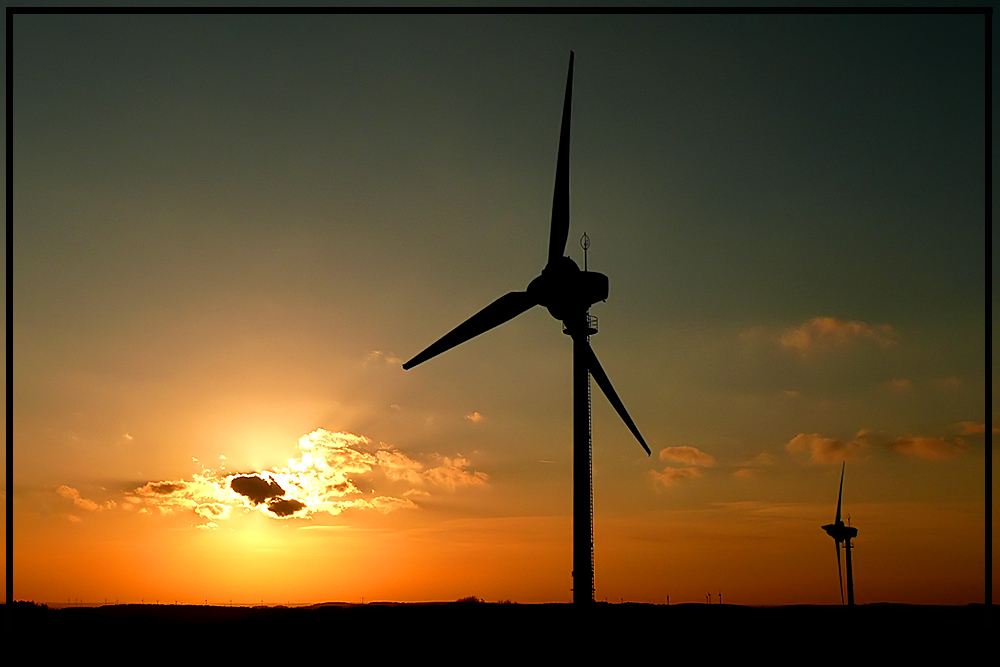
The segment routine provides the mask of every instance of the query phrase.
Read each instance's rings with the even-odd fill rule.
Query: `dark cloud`
[[[279,484],[272,480],[264,478],[258,475],[241,475],[233,478],[231,482],[231,488],[238,493],[247,497],[256,505],[265,502],[269,498],[274,498],[283,496],[285,492]]]
[[[268,502],[268,510],[279,517],[284,517],[289,516],[302,509],[305,508],[305,504],[297,500],[291,499],[279,499]]]

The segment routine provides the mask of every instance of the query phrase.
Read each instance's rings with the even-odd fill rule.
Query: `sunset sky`
[[[541,307],[406,372],[400,364],[500,295],[525,288],[546,262],[558,136],[569,51],[575,51],[569,255],[582,265],[581,234],[590,236],[589,267],[611,277],[610,297],[590,311],[601,320],[592,346],[654,454],[648,457],[594,386],[595,596],[611,601],[704,602],[706,594],[748,604],[840,603],[834,543],[820,526],[833,521],[844,460],[844,513],[859,530],[854,556],[857,601],[962,604],[986,600],[986,548],[999,542],[987,519],[987,455],[996,403],[987,404],[986,146],[986,17],[970,16],[442,16],[13,16],[11,245],[8,249],[8,445],[14,460],[5,492],[13,533],[13,599],[264,603],[479,598],[535,602],[572,600],[571,341]]]

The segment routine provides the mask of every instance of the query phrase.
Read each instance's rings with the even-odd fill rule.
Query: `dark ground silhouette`
[[[687,604],[664,605],[595,603],[590,609],[567,604],[502,604],[471,602],[408,604],[332,604],[303,607],[226,607],[183,605],[116,605],[54,609],[25,602],[5,605],[9,650],[25,646],[39,657],[62,655],[118,655],[142,662],[153,653],[164,659],[194,651],[228,656],[290,651],[318,657],[323,651],[335,662],[348,658],[367,658],[381,664],[393,659],[410,660],[421,654],[451,661],[494,662],[486,657],[499,654],[534,663],[536,659],[613,651],[616,659],[638,659],[652,650],[658,662],[671,663],[678,659],[708,660],[714,665],[721,658],[746,658],[756,655],[813,660],[828,652],[830,642],[849,641],[869,659],[920,660],[939,655],[953,661],[970,658],[992,637],[992,605],[934,606],[872,604],[853,607],[804,605],[781,607]]]

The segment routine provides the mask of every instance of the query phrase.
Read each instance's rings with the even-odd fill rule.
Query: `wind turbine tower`
[[[570,225],[569,160],[571,108],[574,55],[571,51],[560,134],[547,263],[539,276],[532,280],[525,291],[508,293],[484,308],[404,364],[403,369],[409,369],[510,320],[537,305],[545,307],[552,316],[563,323],[563,332],[573,340],[573,517],[574,529],[573,552],[573,599],[575,604],[589,604],[594,602],[592,458],[590,381],[591,375],[648,455],[651,451],[619,398],[590,345],[590,336],[597,334],[597,318],[589,315],[592,304],[608,299],[610,279],[603,274],[580,269],[572,259],[564,255]],[[585,251],[589,243],[585,236],[583,241]]]
[[[836,514],[834,523],[822,526],[825,531],[835,540],[842,598],[842,605],[844,600],[843,574],[841,564],[841,543],[845,544],[846,554],[847,586],[847,606],[855,606],[854,596],[853,575],[851,552],[853,548],[851,540],[858,535],[858,529],[844,523],[841,518],[842,514],[842,500],[844,473],[846,466],[846,461],[842,467],[842,474]]]

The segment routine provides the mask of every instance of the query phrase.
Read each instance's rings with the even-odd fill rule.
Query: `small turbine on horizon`
[[[841,563],[841,542],[845,544],[846,554],[847,586],[847,606],[855,606],[854,595],[852,562],[851,551],[853,547],[851,540],[857,536],[859,530],[843,522],[841,518],[842,514],[842,499],[844,474],[846,466],[846,460],[843,465],[836,514],[834,523],[822,526],[825,531],[835,540],[842,599],[844,605],[844,590],[843,573]]]
[[[606,301],[609,293],[609,278],[603,274],[581,269],[572,259],[564,255],[570,225],[569,157],[572,86],[574,54],[571,50],[559,142],[547,263],[539,276],[532,280],[525,291],[508,293],[484,308],[404,364],[403,369],[409,369],[510,320],[537,305],[545,307],[554,318],[563,322],[563,332],[573,340],[573,493],[574,540],[573,545],[573,599],[576,604],[594,603],[593,545],[593,514],[590,376],[594,377],[601,389],[648,455],[650,450],[617,394],[591,347],[589,337],[597,333],[597,318],[589,315],[589,307],[600,301]]]

